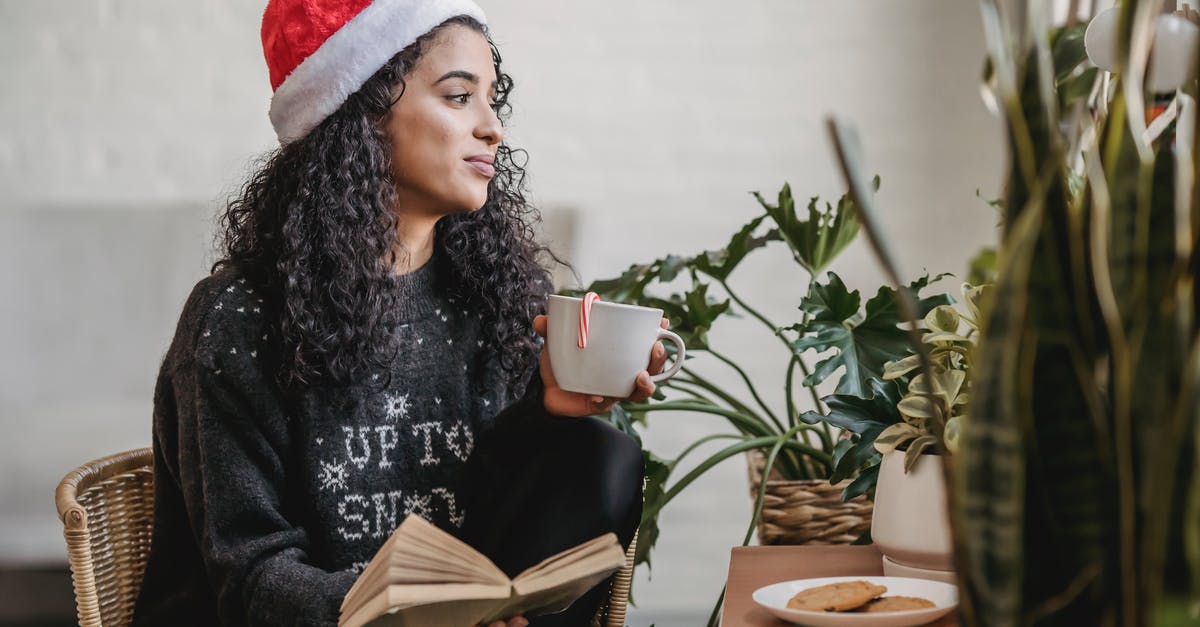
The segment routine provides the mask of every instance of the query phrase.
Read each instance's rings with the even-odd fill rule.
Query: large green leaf
[[[1140,340],[1132,370],[1134,379],[1131,391],[1132,423],[1138,426],[1134,433],[1137,457],[1142,461],[1140,489],[1145,508],[1168,512],[1174,509],[1180,470],[1177,466],[1182,453],[1179,442],[1185,438],[1191,410],[1178,407],[1192,391],[1185,391],[1181,375],[1188,361],[1189,337],[1180,333],[1189,324],[1178,317],[1188,315],[1175,306],[1177,278],[1171,272],[1176,263],[1175,183],[1176,163],[1172,146],[1174,127],[1165,130],[1156,151],[1153,184],[1143,201],[1149,233],[1139,284],[1145,286],[1144,306],[1134,313],[1132,327],[1145,330],[1133,335]],[[1140,549],[1144,564],[1138,580],[1146,583],[1150,595],[1157,595],[1167,563],[1170,517],[1164,515],[1147,519]]]
[[[837,484],[843,480],[851,477],[869,461],[877,457],[878,453],[873,446],[874,440],[885,428],[881,425],[874,425],[869,427],[861,434],[855,434],[851,439],[841,440],[835,448],[833,458],[834,469],[828,481],[832,484]]]
[[[807,219],[802,219],[797,215],[790,185],[785,184],[779,193],[776,204],[771,204],[755,191],[754,196],[778,226],[778,233],[791,249],[795,260],[807,270],[811,277],[815,277],[831,263],[841,251],[853,241],[857,234],[859,226],[856,207],[847,194],[843,195],[835,208],[827,203],[824,212],[818,208],[819,198],[811,198],[807,208],[808,212]],[[878,190],[879,178],[874,178],[874,186]]]
[[[1056,81],[1061,81],[1071,74],[1083,63],[1087,60],[1084,38],[1087,24],[1080,23],[1069,27],[1060,29],[1054,32],[1051,37],[1051,44],[1055,77]]]
[[[865,435],[875,429],[881,430],[889,425],[904,421],[898,410],[898,405],[904,393],[897,381],[884,381],[880,379],[872,379],[868,384],[869,392],[863,396],[848,394],[834,394],[823,397],[822,402],[830,409],[825,415],[815,411],[806,411],[799,416],[802,421],[809,424],[826,423],[834,427],[860,435]]]
[[[643,509],[654,514],[644,518],[639,527],[637,547],[635,551],[635,565],[646,564],[647,568],[651,568],[650,553],[659,536],[658,518],[660,510],[665,503],[665,487],[672,468],[670,463],[659,458],[649,451],[643,450],[645,469],[645,485],[643,495]]]
[[[1057,104],[1060,111],[1067,112],[1080,100],[1089,96],[1099,72],[1097,67],[1089,67],[1084,42],[1084,35],[1087,24],[1081,23],[1055,31],[1051,38],[1052,62],[1054,69],[1054,82],[1058,96]]]
[[[877,483],[880,466],[881,457],[869,464],[859,472],[858,477],[854,480],[843,490],[842,497],[842,501],[848,501],[862,494],[866,494],[873,499],[874,490]]]
[[[1019,391],[1023,323],[1027,314],[1025,283],[1040,224],[1039,212],[1022,212],[1016,226],[1010,227],[996,287],[997,301],[1005,304],[984,311],[987,317],[973,373],[971,419],[963,428],[955,490],[957,508],[951,513],[957,540],[956,569],[961,573],[964,593],[971,599],[968,607],[975,624],[1017,625],[1020,619],[1025,555],[1023,545],[1026,478],[1025,449],[1020,418],[1027,410],[1027,394]]]
[[[708,284],[698,283],[682,296],[675,294],[666,299],[654,298],[645,298],[641,304],[662,309],[666,317],[670,320],[672,331],[680,335],[688,349],[703,350],[708,349],[707,334],[716,319],[729,311],[730,302],[728,299],[720,301],[710,298],[707,294]]]
[[[1058,97],[1058,111],[1067,112],[1079,101],[1091,94],[1092,86],[1096,81],[1098,69],[1087,62],[1087,51],[1084,47],[1084,33],[1087,29],[1087,24],[1082,23],[1056,30],[1052,36],[1050,45],[1054,64],[1054,82]]]
[[[725,281],[746,255],[754,250],[765,246],[771,241],[777,241],[781,239],[778,230],[772,230],[761,236],[755,236],[754,232],[767,216],[762,215],[748,223],[732,237],[726,247],[713,251],[706,251],[695,257],[692,261],[692,266],[698,271],[708,275],[719,281]]]
[[[850,292],[835,273],[829,272],[826,284],[814,282],[800,307],[811,317],[808,322],[789,327],[802,335],[791,344],[797,353],[812,349],[820,353],[835,348],[835,353],[819,362],[803,384],[810,386],[818,385],[840,368],[845,369],[836,389],[836,393],[863,396],[869,395],[868,381],[873,378],[882,378],[886,364],[908,356],[911,351],[908,333],[898,326],[901,322],[901,312],[897,300],[898,292],[885,286],[859,310],[860,298],[857,291]],[[939,275],[931,279],[927,274],[904,288],[912,292],[918,307],[917,316],[923,317],[934,308],[953,303],[952,299],[944,293],[916,300],[921,290],[947,275]]]
[[[692,259],[675,255],[669,255],[646,264],[633,264],[618,277],[594,281],[585,290],[564,290],[562,294],[580,296],[587,292],[595,292],[604,300],[611,302],[621,302],[641,305],[645,298],[645,289],[653,282],[669,282],[675,279],[679,273],[687,268]]]
[[[1123,313],[1132,311],[1140,297],[1136,278],[1139,264],[1144,257],[1139,243],[1149,236],[1145,229],[1148,224],[1138,219],[1139,197],[1143,183],[1142,167],[1130,127],[1124,116],[1125,102],[1119,92],[1113,104],[1117,118],[1110,120],[1108,131],[1105,135],[1103,161],[1105,168],[1105,187],[1110,200],[1108,239],[1108,269],[1118,310]]]

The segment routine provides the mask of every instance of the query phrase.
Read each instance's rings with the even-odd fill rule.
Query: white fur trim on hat
[[[375,0],[325,40],[319,48],[302,61],[277,89],[272,98],[269,115],[281,145],[303,137],[334,112],[393,56],[446,20],[459,15],[467,15],[486,25],[486,19],[483,10],[471,0]]]

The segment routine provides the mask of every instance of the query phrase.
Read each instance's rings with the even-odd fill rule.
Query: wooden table
[[[883,575],[881,555],[874,546],[758,546],[732,548],[721,627],[789,627],[789,624],[776,618],[755,603],[751,597],[753,591],[763,586],[782,581],[805,578],[862,575]],[[958,623],[952,614],[930,624],[934,627],[955,627]]]

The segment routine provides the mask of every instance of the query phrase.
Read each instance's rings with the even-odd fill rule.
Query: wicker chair
[[[615,575],[609,597],[599,610],[593,619],[591,627],[624,627],[628,600],[632,581],[637,543],[637,534],[636,531],[627,550],[625,565]]]
[[[130,624],[150,546],[153,512],[153,478],[151,449],[144,448],[116,454],[90,462],[70,472],[59,484],[56,491],[57,510],[63,524],[74,588],[80,627],[123,627]],[[609,598],[592,622],[598,627],[623,627],[632,573],[633,556],[636,548],[636,537],[627,552],[627,562],[614,579]]]
[[[151,450],[147,448],[120,453],[87,463],[68,474],[59,484],[56,493],[58,514],[63,523],[76,599],[79,622],[82,627],[108,627],[129,625],[131,620],[149,550],[153,515],[153,479]]]

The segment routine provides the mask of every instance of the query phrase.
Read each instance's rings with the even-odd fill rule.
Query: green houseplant
[[[904,420],[884,429],[875,440],[873,447],[882,454],[904,449],[906,467],[911,468],[920,454],[934,445],[936,439],[928,425],[930,420],[942,420],[945,424],[942,435],[944,448],[954,454],[957,450],[962,426],[967,420],[966,410],[970,396],[972,362],[979,325],[980,303],[989,286],[962,285],[962,295],[968,311],[963,313],[948,305],[939,306],[925,315],[922,342],[928,345],[931,371],[917,374],[907,383],[907,391],[896,407]],[[921,355],[915,353],[885,366],[883,379],[889,381],[899,379],[922,368]]]
[[[885,365],[912,354],[903,330],[899,330],[898,291],[886,286],[865,302],[833,272],[820,276],[859,233],[857,208],[847,195],[823,208],[815,197],[799,212],[789,186],[784,185],[773,202],[755,194],[762,213],[740,228],[725,247],[690,256],[670,255],[630,267],[619,277],[597,281],[571,295],[594,291],[605,300],[661,308],[688,347],[688,363],[645,404],[620,403],[607,416],[612,423],[638,437],[637,428],[656,412],[685,411],[722,416],[730,429],[700,438],[671,460],[646,451],[647,474],[646,505],[639,537],[638,563],[647,562],[658,533],[657,518],[663,507],[701,475],[730,457],[752,453],[753,513],[743,543],[748,543],[761,519],[770,481],[754,478],[754,466],[784,481],[803,481],[832,487],[832,507],[859,508],[863,522],[850,536],[840,529],[840,541],[849,542],[861,536],[869,520],[869,503],[862,498],[872,487],[879,454],[856,432],[839,439],[835,424],[803,419],[797,396],[806,395],[815,409],[827,410],[815,389],[842,368],[837,380],[838,395],[892,405],[893,422],[902,420],[894,410],[895,402],[876,398],[872,382],[882,381]],[[797,318],[784,327],[769,319],[739,295],[730,278],[747,255],[778,242],[784,245],[801,271],[796,283],[808,289],[797,291]],[[765,343],[781,346],[781,366],[786,368],[782,416],[776,413],[739,363],[714,345],[708,334],[721,317],[747,315],[763,324]],[[701,375],[694,366],[700,360],[731,369],[745,389],[728,389]],[[918,296],[923,314],[953,301],[946,293],[919,298],[935,279],[925,276],[902,289]],[[698,462],[678,478],[671,477],[683,460],[707,443],[724,440],[727,445]],[[664,285],[680,280],[687,286],[682,293],[660,294]],[[828,352],[810,368],[807,351]]]
[[[1116,71],[1099,73],[1085,60],[1083,23],[1050,26],[1044,11],[1033,4],[1006,15],[997,1],[985,0],[982,12],[988,47],[987,87],[1006,126],[1010,158],[995,287],[982,303],[967,422],[961,424],[956,457],[942,457],[953,521],[955,565],[962,590],[960,616],[964,625],[1179,625],[1200,622],[1200,328],[1200,294],[1194,283],[1200,272],[1200,195],[1197,191],[1196,80],[1194,72],[1174,94],[1148,96],[1144,84],[1162,3],[1129,0],[1119,6]],[[834,121],[831,126],[842,166],[873,243],[894,283],[899,283],[884,241],[870,217],[874,213],[851,130]],[[939,449],[947,426],[944,417],[934,412],[926,423]],[[912,342],[925,369],[933,363],[917,334]],[[1172,103],[1164,111],[1147,106],[1153,96]],[[909,302],[907,319],[918,319]],[[1189,57],[1200,61],[1194,44]]]
[[[948,305],[938,305],[925,314],[922,327],[916,330],[925,353],[913,352],[884,366],[882,377],[871,379],[871,395],[834,394],[822,399],[829,409],[823,414],[815,411],[805,412],[800,418],[807,422],[828,424],[856,435],[845,443],[851,458],[881,455],[859,477],[870,475],[877,484],[870,537],[884,555],[884,575],[933,577],[953,582],[952,534],[944,500],[945,482],[937,460],[921,454],[937,451],[955,452],[962,425],[967,421],[966,409],[970,395],[972,361],[979,320],[979,306],[988,286],[962,285],[965,312]]]
[[[926,314],[918,332],[927,352],[930,370],[923,369],[922,356],[909,346],[906,340],[893,351],[902,357],[884,364],[881,376],[868,379],[868,389],[849,394],[835,393],[820,400],[830,409],[825,413],[814,411],[803,412],[800,419],[811,424],[826,424],[860,436],[852,444],[869,455],[871,450],[884,454],[899,450],[904,451],[906,468],[911,468],[921,453],[932,452],[937,438],[942,436],[944,449],[955,453],[969,398],[971,365],[978,330],[979,304],[990,285],[974,286],[964,283],[961,288],[967,311],[961,311],[950,305],[938,305],[930,309],[925,301],[915,305]],[[935,437],[932,427],[935,418],[945,424],[942,435]]]
[[[961,467],[954,472],[958,570],[963,576],[966,623],[1006,625],[1036,620],[1046,624],[1179,624],[1200,619],[1200,470],[1197,466],[1200,374],[1199,292],[1196,288],[1200,201],[1196,186],[1195,75],[1164,99],[1174,102],[1165,117],[1149,122],[1152,97],[1144,86],[1162,3],[1130,0],[1119,5],[1116,72],[1095,72],[1083,54],[1083,24],[1050,25],[1037,10],[1008,16],[995,1],[982,3],[990,60],[990,89],[1005,124],[1010,154],[999,268],[992,306],[985,306],[970,418],[961,435]]]

